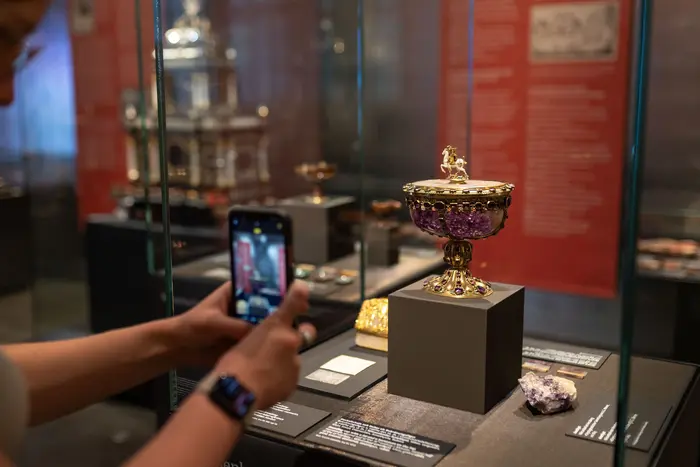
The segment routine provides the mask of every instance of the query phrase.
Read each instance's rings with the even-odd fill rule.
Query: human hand
[[[235,376],[238,381],[256,396],[256,409],[265,409],[289,396],[296,387],[300,368],[299,349],[304,342],[309,343],[316,338],[316,330],[312,325],[307,323],[300,325],[298,330],[293,327],[294,319],[308,310],[308,289],[303,283],[295,282],[288,292],[284,300],[276,312],[267,318],[250,332],[234,347],[223,355],[215,368],[216,372]]]
[[[232,282],[226,282],[197,305],[185,313],[172,318],[174,333],[175,344],[179,350],[177,365],[187,365],[212,367],[222,355],[245,336],[253,327],[247,322],[228,315],[232,294]]]

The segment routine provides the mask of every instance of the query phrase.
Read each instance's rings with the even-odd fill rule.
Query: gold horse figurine
[[[467,164],[465,160],[457,156],[457,149],[451,146],[447,146],[442,152],[443,160],[441,166],[441,171],[447,174],[450,180],[459,181],[468,180],[469,178],[465,168]]]

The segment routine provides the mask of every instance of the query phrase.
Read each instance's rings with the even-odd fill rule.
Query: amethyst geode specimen
[[[548,375],[540,376],[530,372],[519,379],[520,386],[526,398],[529,405],[538,411],[543,414],[552,414],[564,411],[569,409],[577,399],[577,391],[574,382],[564,378]]]

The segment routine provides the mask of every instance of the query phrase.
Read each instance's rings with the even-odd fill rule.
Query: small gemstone
[[[436,285],[434,288],[435,291],[439,291],[441,290],[441,286],[440,285]]]
[[[482,294],[486,292],[486,290],[484,286],[478,285],[476,288],[478,292]]]
[[[464,291],[463,289],[458,287],[454,289],[454,293],[457,295],[461,295],[465,292]]]

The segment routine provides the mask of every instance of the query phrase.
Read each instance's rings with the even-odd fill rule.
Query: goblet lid
[[[514,191],[514,185],[505,182],[485,180],[471,180],[466,171],[466,161],[458,156],[455,148],[448,146],[443,152],[443,162],[441,166],[441,171],[447,175],[447,179],[434,179],[409,183],[403,187],[403,191],[408,194],[420,194],[453,196],[458,195],[503,195]]]

